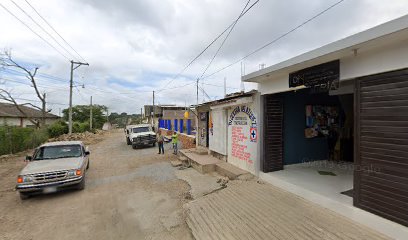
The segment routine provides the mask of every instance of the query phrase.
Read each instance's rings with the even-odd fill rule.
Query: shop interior
[[[353,173],[353,133],[354,119],[353,94],[349,91],[342,91],[319,93],[312,92],[310,88],[288,92],[283,94],[284,100],[284,127],[283,131],[284,147],[284,170],[271,173],[273,175],[285,181],[330,198],[352,205]]]

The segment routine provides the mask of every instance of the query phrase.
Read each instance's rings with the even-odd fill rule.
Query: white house
[[[25,115],[20,112],[14,104],[2,103],[0,101],[0,125],[16,126],[23,127],[34,127],[34,124],[27,118],[31,118],[35,120],[40,120],[42,117],[42,112],[36,109],[25,106],[19,106],[24,111]],[[60,117],[50,113],[46,113],[46,124],[48,125],[60,119]]]

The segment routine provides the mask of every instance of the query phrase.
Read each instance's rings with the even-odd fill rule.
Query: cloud
[[[91,94],[95,103],[107,105],[111,111],[137,113],[144,104],[151,104],[153,89],[157,92],[157,102],[165,104],[194,104],[196,100],[194,82],[203,72],[223,38],[218,41],[178,78],[172,80],[201,50],[237,18],[247,1],[226,0],[222,1],[211,0],[199,1],[169,0],[123,0],[119,1],[101,0],[79,0],[69,1],[33,0],[29,1],[77,51],[90,63],[90,67],[82,66],[75,71],[74,78],[78,87],[74,89],[74,104],[88,104]],[[257,70],[262,62],[268,66],[331,42],[401,16],[408,12],[408,6],[405,0],[396,0],[389,2],[378,0],[366,0],[358,1],[346,0],[316,19],[244,61],[245,73]],[[205,75],[210,74],[242,57],[286,32],[336,2],[335,0],[287,1],[274,1],[260,0],[238,23]],[[47,92],[49,101],[54,113],[68,102],[68,81],[70,74],[70,63],[0,7],[0,26],[2,30],[0,41],[0,48],[12,48],[13,54],[17,60],[42,66],[40,72],[56,76],[66,82],[42,78],[41,82],[49,87],[41,90]],[[227,91],[234,91],[240,88],[241,65],[239,63],[204,80],[204,83],[222,86],[224,77],[227,77],[227,85],[235,88]],[[24,21],[51,43],[53,41],[10,2],[1,3]],[[5,83],[6,87],[25,94],[25,98],[36,100],[34,95],[29,95],[30,89],[17,84]],[[206,92],[212,97],[223,96],[223,88],[209,85],[202,85]],[[15,1],[40,23],[46,26],[24,1]],[[71,49],[72,59],[81,60]],[[255,85],[247,84],[245,89],[250,90]],[[157,91],[167,85],[169,90]],[[204,96],[200,91],[200,102]],[[85,83],[85,89],[80,86]]]

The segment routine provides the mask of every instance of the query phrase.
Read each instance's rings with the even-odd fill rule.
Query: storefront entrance
[[[337,95],[326,93],[316,93],[308,89],[294,91],[270,95],[266,95],[264,99],[265,120],[264,131],[264,159],[262,167],[262,172],[272,172],[273,175],[298,186],[350,205],[352,204],[353,188],[353,135],[354,119],[353,94],[351,93]]]
[[[263,172],[268,172],[282,170],[284,165],[288,165],[308,162],[313,161],[324,160],[353,162],[353,128],[354,122],[353,99],[353,94],[334,95],[332,96],[327,93],[322,93],[316,94],[310,93],[310,88],[301,90],[265,96],[265,155],[263,168]]]
[[[264,96],[265,117],[264,126],[264,154],[262,171],[287,182],[343,203],[351,203],[355,206],[402,224],[408,226],[408,70],[402,70],[354,79],[354,94],[331,95],[327,93],[312,94],[307,89]]]

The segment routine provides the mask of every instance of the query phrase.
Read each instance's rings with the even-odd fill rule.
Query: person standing
[[[178,147],[178,134],[177,132],[173,132],[172,138],[173,150],[174,150],[173,154],[177,155]]]
[[[158,154],[164,154],[164,136],[162,134],[160,130],[159,130],[157,134],[156,138],[158,145],[159,150]]]

